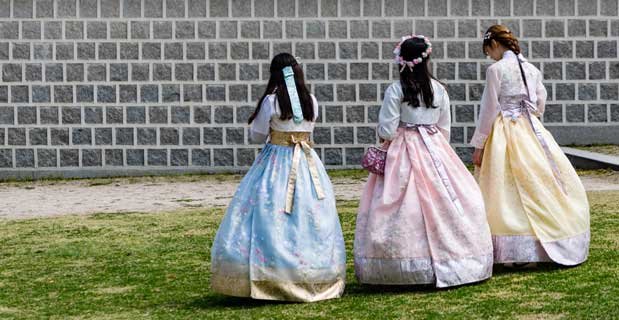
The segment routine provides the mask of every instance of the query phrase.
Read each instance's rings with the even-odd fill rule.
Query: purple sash
[[[439,129],[433,124],[401,124],[401,127],[408,129],[415,129],[419,132],[423,142],[428,150],[434,166],[440,178],[442,183],[446,189],[451,200],[459,214],[464,214],[463,208],[456,192],[455,191],[444,166],[437,152],[437,148],[430,136],[439,132]]]
[[[516,121],[521,115],[525,115],[535,135],[543,150],[551,168],[555,179],[564,194],[567,193],[565,186],[560,175],[560,171],[556,162],[551,153],[549,145],[543,136],[540,124],[534,121],[533,120],[531,113],[537,113],[537,108],[533,104],[530,97],[529,89],[524,71],[519,57],[517,57],[522,77],[527,94],[518,105],[509,105],[501,106],[502,108],[501,113],[505,116],[511,118],[512,121]]]

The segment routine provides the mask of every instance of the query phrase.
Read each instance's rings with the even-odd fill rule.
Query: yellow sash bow
[[[289,214],[292,212],[292,208],[294,197],[295,189],[298,173],[298,169],[301,153],[303,151],[307,160],[312,182],[316,191],[318,199],[324,199],[325,196],[318,175],[317,167],[311,152],[312,148],[312,144],[309,140],[310,132],[291,132],[271,131],[270,143],[285,146],[294,146],[292,165],[288,179],[286,199],[286,205],[285,212]]]

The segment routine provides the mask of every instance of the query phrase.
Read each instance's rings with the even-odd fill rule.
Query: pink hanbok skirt
[[[486,218],[482,194],[474,178],[453,150],[443,135],[433,126],[419,126],[411,128],[400,128],[396,137],[389,146],[384,176],[370,174],[362,196],[357,218],[354,247],[356,277],[360,283],[391,285],[434,284],[438,287],[455,286],[484,280],[492,276],[493,254],[491,234]]]

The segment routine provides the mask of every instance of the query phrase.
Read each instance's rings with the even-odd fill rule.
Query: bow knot
[[[428,125],[425,124],[421,125],[417,125],[424,128],[425,128],[426,132],[427,132],[432,135],[433,135],[439,132],[438,128],[434,125]]]
[[[311,180],[316,191],[317,197],[320,200],[325,198],[325,195],[319,179],[316,163],[311,152],[313,144],[309,139],[309,133],[305,132],[290,132],[286,133],[277,131],[271,131],[271,143],[274,144],[294,147],[292,163],[288,180],[286,197],[285,212],[288,214],[292,213],[292,209],[298,174],[298,169],[300,161],[301,153],[304,153],[308,164]]]
[[[296,145],[300,143],[301,143],[302,139],[297,139],[294,134],[291,134],[290,136],[290,140],[291,144]]]

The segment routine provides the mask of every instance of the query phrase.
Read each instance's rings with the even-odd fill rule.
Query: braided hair
[[[482,49],[486,54],[486,48],[492,47],[492,40],[500,44],[509,50],[513,51],[517,55],[521,53],[521,49],[519,45],[519,41],[506,26],[502,25],[492,25],[487,31],[484,36],[484,40],[483,42]]]

